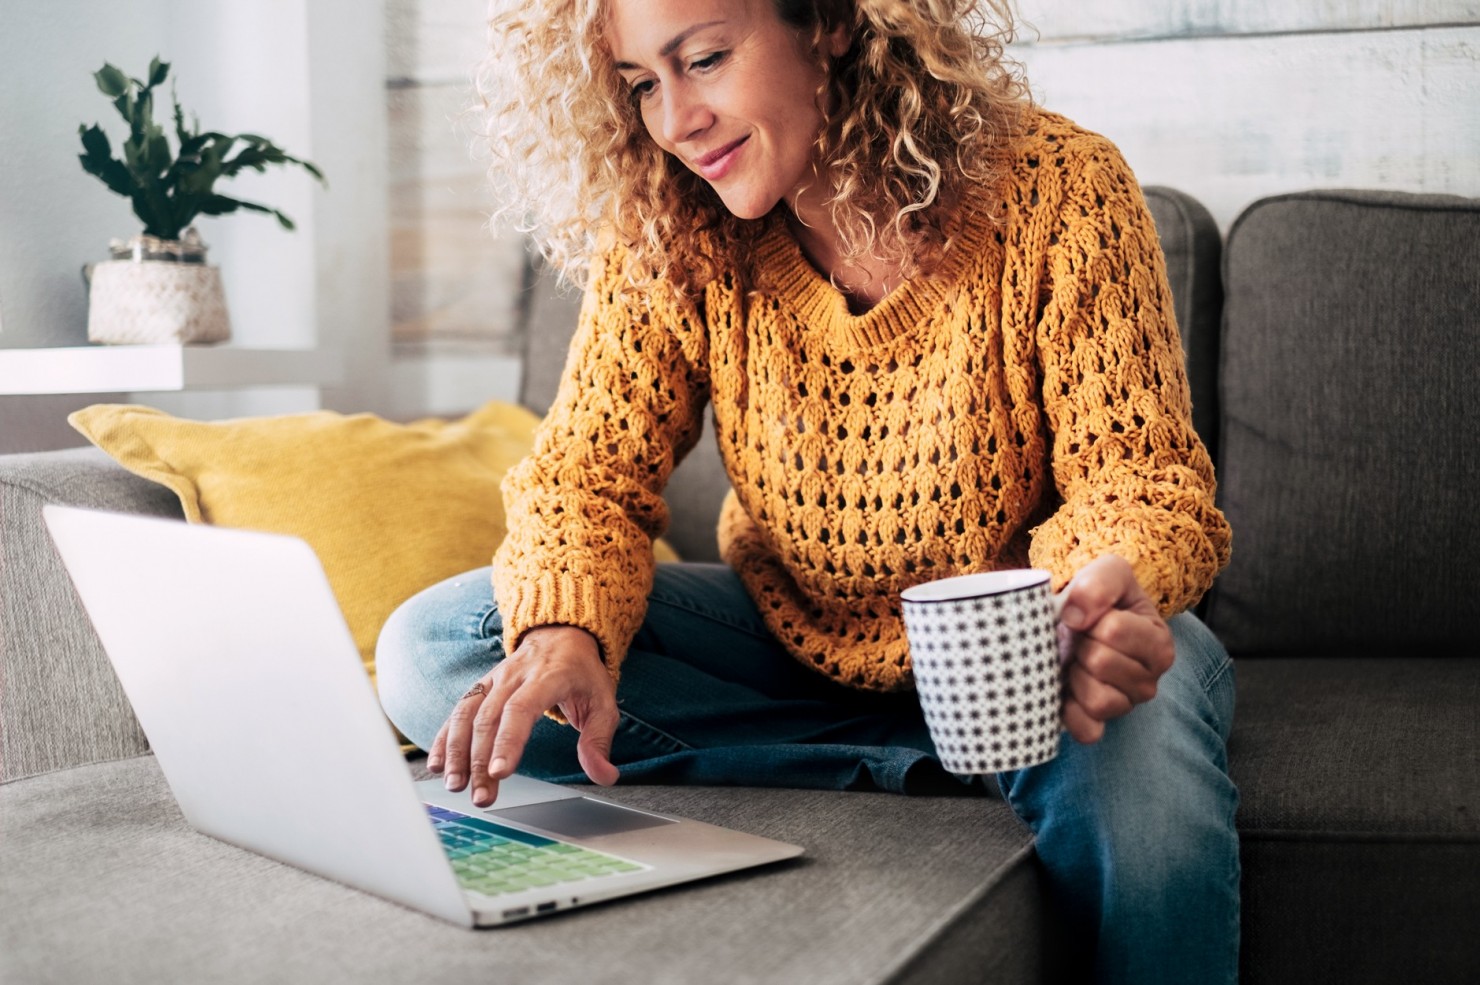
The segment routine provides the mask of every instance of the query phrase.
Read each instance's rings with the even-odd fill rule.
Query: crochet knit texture
[[[1059,588],[1083,565],[1106,552],[1122,555],[1165,615],[1193,605],[1228,559],[1230,534],[1215,503],[1212,464],[1191,426],[1189,392],[1158,239],[1136,181],[1113,144],[1052,114],[1037,112],[1013,144],[1008,179],[959,212],[958,240],[932,275],[902,285],[863,315],[851,314],[845,297],[811,267],[782,223],[770,223],[749,265],[719,278],[690,301],[674,301],[662,292],[626,290],[625,256],[612,249],[596,261],[561,388],[530,455],[504,482],[510,533],[495,556],[494,585],[509,642],[535,626],[566,623],[592,631],[614,676],[644,614],[653,571],[650,541],[664,531],[668,512],[659,494],[674,465],[698,440],[706,406],[712,407],[721,453],[733,484],[718,527],[721,554],[740,576],[772,632],[800,661],[850,686],[890,691],[912,685],[898,597],[910,585],[954,574],[1031,565],[1048,568]]]

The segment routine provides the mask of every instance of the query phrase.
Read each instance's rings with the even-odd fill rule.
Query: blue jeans
[[[840,685],[801,665],[771,636],[737,577],[724,565],[666,564],[658,567],[646,618],[623,664],[617,699],[621,715],[611,754],[624,782],[752,785],[1002,796],[1036,835],[1036,848],[1072,943],[1094,959],[1097,981],[1134,982],[1235,982],[1239,934],[1239,862],[1234,817],[1238,794],[1227,775],[1225,748],[1234,702],[1233,666],[1218,640],[1190,613],[1169,620],[1178,653],[1154,700],[1109,723],[1101,742],[1082,746],[1065,734],[1054,761],[997,776],[995,784],[951,775],[940,766],[914,693],[874,694]],[[386,712],[402,733],[426,750],[460,695],[506,653],[486,567],[443,582],[410,599],[387,621],[376,655],[380,691]],[[536,725],[519,772],[557,782],[583,782],[573,729],[545,718]]]

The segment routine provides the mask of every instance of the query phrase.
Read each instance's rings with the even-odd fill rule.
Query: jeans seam
[[[620,721],[631,731],[644,731],[669,742],[675,747],[675,751],[691,751],[694,747],[669,733],[619,708]],[[639,736],[646,741],[651,737],[648,735]]]
[[[486,641],[494,637],[502,638],[502,632],[495,633],[489,631],[489,620],[498,614],[497,605],[490,603],[486,610],[476,619],[477,637],[480,641]]]
[[[1211,676],[1202,684],[1203,688],[1205,694],[1211,694],[1217,685],[1233,668],[1233,662],[1231,657],[1226,656]]]

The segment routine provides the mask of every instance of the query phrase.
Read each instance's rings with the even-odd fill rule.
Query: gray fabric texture
[[[386,982],[469,980],[532,983],[835,983],[979,981],[982,967],[1038,965],[1036,947],[1005,934],[1039,911],[1032,878],[1013,878],[1031,859],[1028,834],[1000,801],[982,798],[905,798],[890,795],[720,788],[613,787],[610,797],[633,806],[670,811],[803,844],[806,857],[763,871],[738,874],[507,928],[469,932],[198,835],[182,819],[151,756],[21,780],[0,788],[0,981],[35,985],[103,981],[118,985],[186,980],[202,983]],[[1019,966],[994,982],[1036,982]],[[951,946],[931,951],[928,943],[952,929]],[[330,811],[321,823],[353,823],[349,814]]]
[[[1246,836],[1294,839],[1357,838],[1399,841],[1456,841],[1480,848],[1480,661],[1409,656],[1396,652],[1375,658],[1241,658],[1236,663],[1239,696],[1234,730],[1229,743],[1230,771],[1240,790],[1239,826]]]
[[[1222,242],[1215,220],[1203,205],[1185,193],[1163,186],[1147,186],[1143,190],[1165,257],[1167,274],[1187,365],[1187,371],[1192,398],[1194,428],[1215,459],[1217,452],[1217,370],[1222,288],[1220,268]]]
[[[104,453],[91,447],[57,452],[0,456],[0,782],[79,764],[136,755],[148,748],[131,710],[39,516],[42,504],[59,503],[180,518],[178,499],[165,488],[127,472]]]
[[[1084,958],[1084,942],[1072,941],[1047,903],[1047,884],[1037,857],[1025,847],[1026,860],[1011,867],[1000,881],[986,886],[967,906],[943,916],[933,932],[924,936],[909,950],[906,961],[886,978],[890,985],[960,985],[964,982],[1025,982],[1051,983],[1067,981],[1072,960]]]
[[[1313,192],[1269,198],[1251,206],[1234,224],[1224,251],[1225,301],[1220,373],[1222,413],[1220,501],[1234,531],[1234,556],[1211,595],[1206,621],[1233,652],[1385,650],[1388,654],[1476,655],[1475,600],[1480,594],[1480,513],[1472,501],[1480,479],[1480,390],[1474,378],[1480,352],[1480,201],[1395,193]]]
[[[576,330],[580,304],[580,293],[557,284],[555,277],[538,261],[531,272],[524,310],[524,374],[521,381],[519,402],[543,415],[554,400],[570,344]],[[670,510],[670,522],[665,537],[685,561],[719,561],[716,531],[720,506],[730,486],[714,437],[712,415],[706,415],[703,433],[694,449],[675,468],[664,494]]]
[[[1471,985],[1480,980],[1480,945],[1475,930],[1480,907],[1480,853],[1474,844],[1338,840],[1300,843],[1244,838],[1241,851],[1245,871],[1240,965],[1242,985],[1396,985]]]
[[[1393,654],[1377,658],[1242,658],[1237,662],[1239,706],[1229,749],[1231,775],[1239,786],[1243,876],[1242,976],[1246,985],[1268,982],[1327,983],[1474,982],[1480,969],[1480,938],[1472,932],[1480,898],[1480,661]]]

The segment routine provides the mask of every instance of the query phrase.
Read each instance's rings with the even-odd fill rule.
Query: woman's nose
[[[703,102],[687,84],[669,85],[664,93],[661,124],[663,138],[669,145],[678,145],[700,134],[712,121],[712,115]]]

